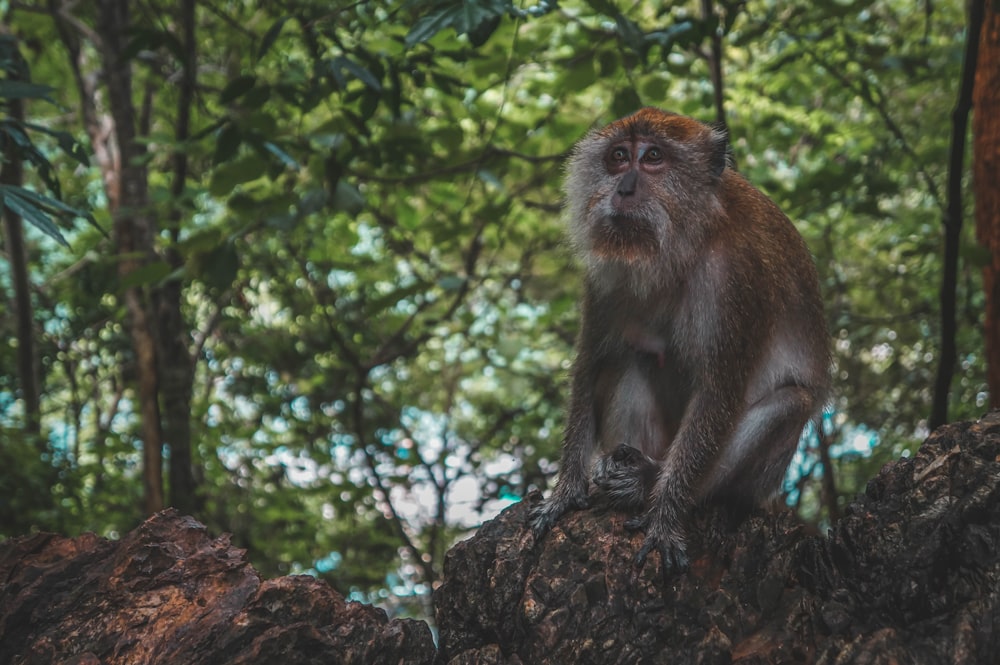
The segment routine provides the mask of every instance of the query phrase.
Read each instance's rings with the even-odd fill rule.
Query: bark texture
[[[1000,3],[995,1],[977,0],[983,2],[984,18],[980,37],[979,56],[973,95],[973,173],[977,240],[988,250],[989,260],[983,269],[983,280],[986,299],[984,331],[987,366],[987,382],[990,393],[990,405],[994,408],[1000,407]]]
[[[123,55],[130,24],[129,3],[118,0],[99,0],[97,30],[101,36],[107,92],[113,120],[113,131],[120,170],[110,184],[109,202],[118,202],[111,207],[114,239],[119,262],[119,276],[126,281],[155,258],[154,240],[158,231],[150,210],[145,145],[138,139],[136,110],[132,100],[133,87],[131,63]],[[151,515],[164,507],[162,458],[163,442],[158,394],[159,388],[156,329],[151,313],[149,292],[140,285],[132,284],[123,288],[128,328],[131,337],[140,413],[143,451],[144,514]]]
[[[263,581],[225,537],[211,539],[202,525],[173,511],[162,512],[116,543],[89,534],[72,540],[42,533],[0,543],[0,663],[377,663],[436,665],[638,663],[994,663],[1000,648],[1000,411],[978,421],[947,425],[934,433],[914,457],[887,464],[826,536],[811,533],[786,512],[757,515],[735,526],[719,513],[707,512],[695,519],[691,572],[664,581],[655,554],[641,571],[632,564],[643,537],[623,530],[624,515],[584,511],[567,516],[537,544],[525,528],[530,500],[512,507],[448,553],[443,585],[434,593],[440,646],[436,652],[427,625],[413,620],[389,620],[380,609],[348,601],[324,583],[302,576]]]
[[[733,531],[719,515],[702,515],[696,520],[692,571],[663,583],[654,555],[638,575],[633,562],[643,536],[624,531],[622,515],[581,512],[564,518],[538,547],[525,532],[528,505],[519,504],[452,549],[445,560],[444,583],[435,594],[440,640],[439,663],[448,665],[598,663],[995,663],[1000,650],[1000,412],[981,420],[945,426],[929,438],[914,457],[886,465],[826,537],[809,533],[787,512],[753,517]]]
[[[292,576],[263,581],[245,559],[244,552],[230,545],[228,536],[211,539],[202,525],[171,509],[155,515],[117,543],[89,534],[72,540],[45,533],[9,541],[0,545],[0,663],[147,664],[274,664],[283,665],[341,663],[355,665],[425,663],[432,661],[435,648],[426,624],[410,620],[388,620],[383,610],[348,601],[326,584],[309,576]]]

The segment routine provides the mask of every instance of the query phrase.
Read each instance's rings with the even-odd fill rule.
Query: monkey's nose
[[[618,195],[623,196],[631,195],[635,193],[637,178],[637,174],[635,170],[630,170],[622,177],[618,184],[617,191]]]

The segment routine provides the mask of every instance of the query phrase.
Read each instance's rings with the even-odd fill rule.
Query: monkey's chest
[[[628,326],[623,333],[624,343],[620,347],[620,354],[606,362],[598,376],[595,407],[598,435],[602,450],[609,453],[622,444],[634,447],[653,459],[662,459],[679,426],[680,420],[686,407],[686,394],[683,368],[664,337],[640,326]]]
[[[664,368],[666,363],[667,342],[665,337],[654,332],[649,328],[637,323],[630,323],[625,326],[622,333],[622,337],[627,348],[632,350],[640,355],[648,355],[655,363],[657,367]]]

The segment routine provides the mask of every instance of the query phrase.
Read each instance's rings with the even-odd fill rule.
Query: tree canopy
[[[153,511],[170,504],[233,536],[262,573],[310,572],[342,590],[404,612],[424,613],[449,545],[504,506],[519,500],[555,471],[578,311],[579,271],[562,240],[560,179],[566,152],[587,129],[650,104],[727,125],[736,166],[793,218],[817,260],[834,347],[834,397],[808,434],[788,480],[789,500],[807,521],[828,521],[882,461],[909,451],[927,433],[942,338],[940,301],[951,126],[963,68],[968,19],[958,3],[914,4],[897,0],[694,2],[443,0],[421,2],[279,0],[266,3],[219,0],[1,3],[0,84],[4,243],[0,263],[0,325],[10,343],[0,346],[0,537],[36,529],[121,534]],[[981,268],[990,260],[966,227],[957,234],[955,364],[947,404],[950,419],[976,417],[988,407]],[[957,209],[970,218],[974,200],[967,196]],[[958,181],[972,187],[967,165]]]

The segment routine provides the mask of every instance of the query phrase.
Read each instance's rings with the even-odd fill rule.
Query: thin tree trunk
[[[119,274],[124,280],[148,262],[153,252],[154,225],[149,210],[147,171],[142,159],[145,149],[136,139],[136,115],[132,97],[131,63],[120,58],[129,26],[128,3],[117,0],[100,0],[98,4],[98,32],[101,37],[109,105],[114,121],[114,133],[119,153],[119,207],[113,211],[113,229],[120,261]],[[131,285],[124,290],[124,297],[135,360],[140,408],[142,421],[144,509],[148,515],[163,509],[162,435],[158,400],[158,374],[156,345],[147,292],[141,285]]]
[[[969,111],[972,107],[973,84],[976,73],[980,26],[983,19],[983,0],[975,0],[970,4],[967,38],[959,96],[952,114],[952,131],[950,147],[946,213],[943,221],[945,234],[944,263],[940,292],[941,328],[941,346],[931,414],[929,424],[932,430],[947,422],[950,388],[957,360],[956,337],[957,333],[956,310],[959,247],[963,221],[962,184]]]
[[[188,330],[181,307],[182,281],[175,278],[157,289],[155,296],[159,322],[160,394],[162,399],[164,440],[170,450],[169,472],[170,504],[185,514],[197,514],[200,508],[193,469],[191,431],[191,398],[194,376],[193,360],[190,349]],[[180,24],[184,49],[183,71],[180,85],[175,139],[178,147],[173,156],[173,172],[172,193],[175,206],[169,217],[169,228],[173,241],[166,252],[166,258],[175,270],[183,265],[183,258],[175,248],[179,239],[188,166],[184,145],[190,134],[190,116],[196,83],[195,0],[182,0]]]
[[[830,447],[835,440],[835,436],[830,436],[823,431],[823,420],[822,415],[814,419],[817,435],[817,447],[822,469],[822,503],[826,506],[828,520],[831,524],[837,522],[840,518],[835,472],[830,451]]]
[[[6,208],[3,215],[3,240],[9,264],[14,295],[14,312],[16,324],[17,354],[17,369],[21,396],[24,404],[24,431],[35,437],[40,434],[40,396],[33,325],[33,306],[31,300],[29,274],[27,266],[27,251],[23,234],[23,223],[19,215]],[[7,185],[20,185],[20,178],[10,173],[20,170],[13,168],[9,162],[0,171],[0,183]],[[0,150],[6,150],[7,146],[0,145]]]
[[[3,208],[3,239],[8,257],[14,296],[14,312],[16,319],[17,361],[18,378],[25,411],[24,431],[37,438],[40,433],[40,396],[33,328],[33,308],[31,300],[27,253],[23,232],[23,223],[19,215],[9,209]],[[0,139],[0,153],[5,157],[0,169],[0,184],[18,186],[23,185],[23,165],[18,147],[11,142]],[[23,121],[24,116],[22,99],[13,99],[8,102],[8,114],[14,121]]]
[[[986,297],[985,332],[985,345],[987,365],[987,382],[990,393],[990,407],[1000,408],[1000,8],[996,2],[977,0],[974,5],[986,5],[980,39],[979,67],[976,74],[974,96],[975,108],[973,122],[975,214],[977,238],[981,244],[989,250],[991,262],[983,269],[984,290]]]
[[[7,251],[14,294],[14,311],[16,319],[17,361],[18,378],[25,409],[25,431],[37,439],[40,432],[40,393],[33,325],[34,318],[29,279],[27,250],[24,240],[22,219],[16,212],[3,207],[3,240]],[[19,187],[23,185],[23,160],[20,149],[14,140],[8,141],[5,134],[0,136],[0,184]],[[6,65],[8,80],[27,80],[27,66],[22,59],[16,42],[11,37],[10,53],[1,54],[10,62]],[[15,122],[24,122],[24,100],[15,98],[7,100],[7,116]],[[3,26],[2,33],[8,34],[7,26]]]
[[[707,58],[713,90],[713,97],[715,112],[715,122],[729,134],[724,105],[724,95],[722,61],[722,39],[718,29],[714,29],[710,37],[710,48]],[[712,0],[701,0],[702,19],[707,22],[714,17],[714,9]],[[735,7],[732,11],[736,11]]]

